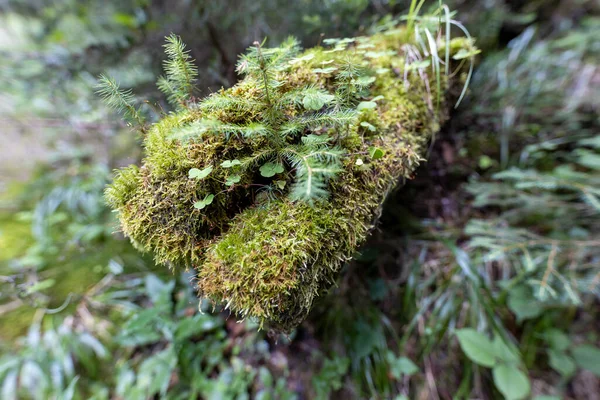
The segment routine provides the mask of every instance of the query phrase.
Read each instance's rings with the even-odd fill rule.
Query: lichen
[[[317,297],[331,286],[344,263],[355,254],[376,222],[383,202],[389,192],[410,177],[425,154],[429,141],[446,118],[450,94],[461,78],[436,77],[428,67],[411,68],[408,53],[415,53],[417,47],[403,42],[407,36],[403,29],[394,28],[371,36],[339,41],[330,49],[319,47],[298,54],[276,77],[282,82],[273,95],[285,96],[308,87],[334,94],[357,111],[356,118],[342,128],[323,125],[302,133],[295,141],[312,133],[329,137],[345,152],[337,175],[327,181],[328,198],[314,202],[294,201],[286,195],[294,181],[294,167],[285,164],[286,171],[267,178],[260,175],[258,163],[240,171],[239,182],[227,187],[222,184],[233,173],[231,169],[217,167],[225,160],[262,160],[269,154],[271,142],[261,135],[247,136],[236,134],[235,125],[259,123],[265,112],[265,100],[255,81],[248,77],[233,87],[210,96],[197,105],[166,117],[150,129],[144,141],[146,155],[140,168],[133,166],[120,170],[106,192],[107,201],[118,213],[122,230],[140,249],[152,252],[157,262],[172,266],[194,267],[197,271],[197,283],[200,294],[226,306],[243,317],[251,317],[280,331],[290,331],[305,318]],[[350,85],[346,91],[340,84],[345,68],[358,68],[368,71],[368,89],[354,93]],[[194,129],[194,121],[215,120],[232,127],[230,132],[198,132],[184,140],[177,132]],[[191,180],[188,173],[191,168],[201,168],[217,166],[209,179]],[[465,39],[453,39],[450,46],[452,55],[473,45]],[[291,117],[301,112],[301,106],[292,102],[280,113]],[[194,208],[193,204],[210,194],[216,194],[212,203],[201,209]]]

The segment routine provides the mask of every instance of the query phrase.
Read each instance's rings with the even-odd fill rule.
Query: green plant
[[[331,391],[336,391],[342,388],[344,375],[347,373],[349,365],[349,359],[344,357],[339,357],[334,359],[325,359],[319,373],[313,376],[312,381],[314,391],[317,399],[325,399],[330,398]]]
[[[446,104],[443,94],[455,82],[447,78],[433,87],[427,74],[404,74],[399,80],[392,68],[406,69],[419,50],[412,48],[398,55],[398,41],[404,37],[403,28],[391,27],[372,36],[325,41],[332,48],[319,47],[300,53],[296,40],[290,39],[277,48],[266,48],[257,42],[240,61],[237,69],[246,76],[240,83],[166,117],[149,129],[145,139],[146,156],[142,167],[132,166],[118,171],[114,181],[106,190],[106,199],[119,216],[123,231],[139,248],[153,253],[157,261],[172,266],[197,267],[200,294],[222,303],[244,317],[251,316],[278,329],[289,330],[305,318],[313,302],[366,237],[383,200],[401,177],[408,177],[419,161],[428,141],[446,115],[442,107],[434,107],[430,99],[436,96]],[[443,39],[451,56],[473,46],[469,38]],[[167,64],[183,60],[181,54],[174,52]]]
[[[197,301],[194,294],[187,284],[177,284],[175,280],[164,281],[152,274],[115,276],[111,274],[102,281],[112,283],[88,294],[78,305],[78,310],[113,310],[108,319],[96,312],[93,321],[83,320],[76,314],[68,315],[55,327],[55,320],[42,309],[36,314],[38,321],[32,324],[28,333],[10,353],[3,350],[0,359],[0,386],[3,399],[21,398],[44,399],[51,397],[70,399],[81,397],[100,400],[116,396],[132,399],[146,399],[153,396],[169,399],[194,398],[239,398],[250,393],[257,398],[293,399],[297,397],[287,387],[283,377],[274,375],[264,366],[258,364],[269,357],[261,345],[260,337],[251,326],[243,341],[228,339],[223,317],[199,312],[189,304]]]
[[[513,48],[499,64],[503,74],[516,70],[511,81],[487,80],[493,95],[491,101],[501,118],[485,118],[486,123],[502,125],[506,135],[500,137],[499,161],[504,170],[492,172],[490,181],[482,182],[473,181],[467,188],[475,197],[475,207],[495,207],[498,211],[495,218],[488,217],[485,221],[475,219],[468,224],[465,232],[471,236],[471,246],[484,251],[486,261],[500,263],[514,274],[507,288],[513,308],[522,318],[540,315],[544,305],[582,305],[585,296],[596,295],[594,259],[598,257],[598,241],[594,234],[598,229],[599,196],[598,153],[599,146],[595,137],[597,122],[587,110],[596,103],[597,89],[591,88],[576,100],[566,100],[561,93],[574,85],[579,78],[579,72],[598,51],[592,47],[577,47],[567,51],[564,43],[588,43],[594,19],[584,23],[582,28],[554,40],[530,44],[534,30],[528,30],[513,42]],[[532,80],[541,61],[547,78],[543,85],[527,89],[519,82]],[[508,135],[526,141],[527,145],[519,153],[509,145]],[[542,106],[555,110],[554,115],[544,120],[539,111]],[[478,79],[489,76],[486,68]],[[519,310],[519,303],[529,308]]]
[[[551,367],[562,375],[564,379],[569,379],[576,371],[577,366],[588,370],[600,377],[600,349],[594,346],[587,344],[574,345],[569,337],[563,332],[557,329],[549,329],[543,333],[543,338],[547,345],[546,351],[548,358],[548,362]]]
[[[263,109],[257,119],[247,125],[226,123],[214,118],[201,118],[174,135],[178,140],[196,140],[207,134],[236,134],[249,140],[257,136],[266,138],[266,149],[246,158],[222,161],[221,167],[232,171],[224,185],[231,187],[240,181],[242,176],[260,162],[260,175],[267,178],[283,173],[288,165],[295,173],[294,182],[290,190],[290,199],[311,202],[325,198],[327,181],[339,171],[340,159],[345,152],[339,147],[331,144],[331,139],[326,135],[305,135],[299,143],[296,138],[309,129],[343,129],[357,117],[353,109],[341,107],[341,98],[311,85],[282,93],[280,89],[283,84],[282,77],[277,74],[288,69],[289,64],[302,62],[302,58],[294,59],[300,50],[296,39],[290,39],[278,48],[266,49],[257,42],[238,62],[238,72],[244,74],[249,83],[259,88],[259,105],[243,99],[220,98],[216,95],[198,107],[202,110],[225,111],[231,100],[236,102],[235,106],[239,111],[257,106]],[[292,119],[287,115],[296,104],[303,106]],[[364,91],[368,85],[357,83],[349,83],[343,85],[359,88]],[[209,166],[204,174],[194,178],[205,179],[214,167]],[[265,186],[265,190],[271,191],[283,188]],[[360,81],[360,75],[352,78]],[[290,179],[282,179],[283,185]],[[353,95],[348,101],[355,102]],[[240,118],[232,115],[232,119]]]
[[[470,360],[481,366],[492,368],[492,374],[495,385],[502,394],[509,400],[513,400],[522,399],[529,395],[531,389],[528,374],[523,371],[523,366],[519,356],[513,349],[506,345],[500,337],[495,335],[492,341],[486,335],[469,328],[465,328],[456,331],[456,335],[462,349]]]
[[[187,102],[191,100],[194,88],[198,75],[198,69],[193,63],[189,54],[180,38],[172,34],[166,38],[165,51],[167,58],[164,63],[165,76],[160,77],[157,83],[158,88],[166,95],[169,102],[176,108],[185,108]]]
[[[24,397],[37,399],[52,398],[74,399],[76,387],[81,378],[80,374],[84,373],[89,377],[95,377],[99,380],[99,372],[98,364],[108,357],[107,349],[89,331],[77,332],[69,324],[64,324],[57,328],[48,327],[42,334],[39,322],[32,324],[19,353],[5,354],[0,358],[0,380],[2,384],[1,394],[3,399],[15,399]]]

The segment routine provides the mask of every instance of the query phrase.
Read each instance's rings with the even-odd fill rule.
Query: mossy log
[[[269,178],[259,175],[259,163],[240,171],[234,184],[224,185],[233,169],[223,167],[223,160],[260,159],[270,143],[263,135],[237,136],[235,127],[261,121],[269,110],[257,80],[247,77],[233,87],[214,94],[200,102],[165,117],[150,129],[144,140],[145,154],[141,167],[131,166],[120,170],[106,192],[107,201],[117,211],[122,230],[141,250],[153,252],[157,262],[172,266],[194,267],[197,271],[197,286],[201,295],[223,304],[241,317],[252,317],[276,330],[290,331],[306,317],[317,297],[330,288],[341,268],[357,251],[376,222],[387,194],[410,177],[425,155],[430,141],[447,117],[449,109],[464,81],[464,74],[435,74],[433,67],[424,61],[418,46],[407,41],[408,34],[403,28],[393,27],[370,36],[335,41],[332,48],[315,47],[299,54],[274,73],[280,83],[272,96],[281,96],[308,87],[334,94],[340,90],[338,83],[345,66],[355,65],[366,71],[367,91],[360,91],[350,103],[356,114],[344,127],[314,126],[289,139],[298,142],[308,135],[325,135],[344,151],[337,176],[327,181],[328,198],[312,202],[294,201],[286,194],[295,178],[294,167],[284,162],[285,170]],[[213,132],[205,126],[195,139],[179,140],[176,132],[193,130],[195,121],[218,121],[221,125]],[[438,38],[438,52],[443,55],[448,42],[450,57],[463,49],[472,49],[472,43],[464,38],[448,41]],[[215,168],[206,180],[189,179],[190,168]],[[291,104],[283,111],[286,118],[308,112],[302,104]],[[211,195],[212,202],[199,209],[192,205]]]

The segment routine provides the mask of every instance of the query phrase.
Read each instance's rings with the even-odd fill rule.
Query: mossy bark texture
[[[365,89],[348,101],[356,116],[342,127],[314,126],[291,139],[297,141],[308,135],[326,135],[344,152],[337,175],[327,181],[328,198],[314,202],[292,201],[286,193],[294,180],[294,167],[282,162],[286,170],[267,179],[259,173],[260,162],[242,170],[222,167],[224,160],[269,160],[269,141],[262,135],[236,135],[235,127],[260,122],[269,107],[255,79],[246,78],[233,87],[210,96],[196,105],[165,117],[151,128],[144,141],[146,155],[141,166],[131,166],[120,170],[106,192],[107,201],[117,211],[122,230],[141,250],[153,252],[158,262],[171,266],[194,267],[198,273],[196,283],[201,295],[223,304],[241,317],[254,317],[261,323],[281,331],[290,331],[306,317],[317,297],[332,286],[341,268],[357,251],[374,225],[387,194],[410,177],[425,155],[431,139],[447,116],[453,87],[459,86],[462,77],[436,76],[431,67],[422,62],[416,45],[406,42],[407,33],[403,29],[392,28],[370,36],[337,41],[329,48],[318,47],[299,54],[275,72],[280,84],[271,96],[282,96],[307,87],[342,96],[340,81],[344,70],[350,65],[366,70]],[[194,122],[208,118],[221,124],[216,133],[206,129],[194,139],[182,141],[174,133],[194,126]],[[189,169],[214,167],[207,179],[190,179]],[[307,112],[306,105],[292,103],[283,113],[291,117]],[[451,55],[469,44],[463,38],[450,41]],[[213,201],[200,210],[192,205],[212,194]],[[237,183],[223,185],[235,172]]]

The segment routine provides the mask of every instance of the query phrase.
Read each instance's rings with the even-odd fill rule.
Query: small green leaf
[[[274,181],[275,185],[281,190],[283,190],[285,187],[287,182],[284,180],[278,180]]]
[[[364,163],[362,159],[360,158],[358,158],[355,163],[358,166],[362,166]]]
[[[540,315],[544,309],[543,305],[539,303],[531,293],[529,288],[525,286],[517,286],[510,290],[507,303],[509,308],[516,316],[518,322],[528,319],[534,318]]]
[[[591,372],[600,377],[600,349],[591,345],[582,345],[575,347],[572,351],[572,355],[575,361],[578,366]]]
[[[548,356],[549,365],[555,370],[560,373],[564,377],[569,377],[573,375],[576,371],[576,367],[575,363],[572,358],[565,353],[564,352],[552,349],[547,350]]]
[[[565,351],[571,344],[569,337],[563,332],[557,329],[550,329],[545,331],[543,336],[545,340],[549,345],[552,349],[560,351]]]
[[[379,95],[370,100],[375,102],[381,100],[383,100],[385,98],[383,95]]]
[[[495,335],[493,339],[493,351],[497,358],[506,362],[516,364],[520,362],[520,357],[508,346],[506,344],[499,335]]]
[[[310,53],[301,57],[295,58],[289,61],[290,64],[293,65],[297,63],[300,63],[304,61],[308,61],[314,58],[315,56],[315,54],[314,53]]]
[[[375,45],[371,43],[365,43],[355,46],[359,49],[362,49],[375,48]]]
[[[327,67],[325,68],[314,68],[313,71],[315,73],[319,73],[328,74],[333,72],[337,70],[337,67]]]
[[[482,52],[478,49],[469,49],[471,50],[464,49],[460,49],[453,57],[454,60],[459,60],[472,57]]]
[[[239,175],[230,175],[226,180],[225,184],[228,186],[231,186],[235,184],[240,182],[241,178],[241,176]]]
[[[364,121],[360,123],[360,126],[362,126],[368,129],[369,131],[374,132],[376,131],[376,127],[371,124],[365,121]]]
[[[396,379],[400,379],[403,375],[410,376],[418,372],[419,368],[413,361],[406,357],[397,357],[393,352],[389,351],[386,356],[390,368],[389,373]]]
[[[470,328],[464,328],[466,329],[457,330],[456,333],[461,347],[469,359],[480,365],[488,367],[494,367],[496,364],[496,357],[494,353],[493,344],[489,338],[482,334]]]
[[[493,159],[486,155],[483,155],[479,157],[479,163],[478,161],[479,168],[483,169],[487,169],[494,165],[495,161]]]
[[[557,396],[543,395],[538,395],[533,398],[533,400],[561,400],[561,398]]]
[[[212,172],[213,168],[212,166],[209,166],[201,170],[197,168],[194,168],[190,169],[188,174],[189,178],[201,180],[205,178]]]
[[[369,154],[373,160],[376,160],[382,158],[384,154],[384,152],[382,149],[375,147],[371,147],[368,149],[369,153]]]
[[[226,160],[221,163],[221,167],[226,168],[231,168],[233,167],[241,164],[241,161],[237,159],[233,159],[235,160]]]
[[[428,58],[427,60],[417,61],[414,62],[408,65],[407,65],[406,69],[408,70],[412,70],[421,69],[425,68],[431,65],[431,62]]]
[[[268,162],[259,168],[261,176],[266,177],[271,177],[275,175],[284,171],[284,166],[280,163],[278,163]]]
[[[356,80],[356,84],[360,86],[367,86],[374,82],[377,79],[373,76],[364,76],[357,79]]]
[[[194,208],[199,209],[203,209],[208,205],[209,205],[213,202],[214,196],[215,198],[214,194],[208,194],[203,200],[195,202],[194,204]]]
[[[326,104],[332,102],[335,98],[335,96],[326,93],[321,91],[311,91],[305,95],[303,99],[303,105],[307,110],[311,110],[315,111],[319,110]]]
[[[513,366],[503,364],[496,366],[493,370],[493,376],[494,382],[499,391],[504,395],[507,400],[517,400],[525,398],[530,392],[530,385],[529,378],[519,369]]]
[[[174,332],[174,337],[175,341],[181,341],[215,329],[219,327],[220,321],[213,316],[206,314],[195,314],[194,316],[182,319],[178,322]]]
[[[362,101],[364,102],[360,102],[357,107],[357,110],[373,109],[377,107],[377,105],[375,102],[371,101]]]

